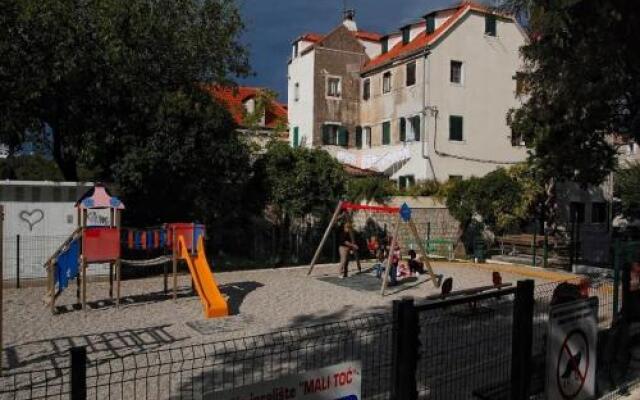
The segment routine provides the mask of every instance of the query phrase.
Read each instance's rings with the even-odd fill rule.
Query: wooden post
[[[122,260],[118,259],[115,264],[116,266],[116,297],[116,309],[119,309],[119,307],[121,296],[121,261]]]
[[[532,244],[532,265],[534,268],[537,264],[536,265],[537,251],[537,236],[538,224],[535,225],[535,226]]]
[[[2,375],[3,367],[2,363],[4,347],[3,346],[3,286],[4,288],[3,271],[4,266],[3,259],[3,241],[4,219],[4,206],[0,204],[0,376]]]
[[[439,280],[433,271],[433,269],[429,261],[428,254],[421,241],[418,233],[417,228],[411,218],[408,222],[411,231],[418,245],[419,250],[424,260],[424,263],[427,270],[433,283],[435,288],[439,288]]]
[[[173,300],[176,301],[177,299],[177,258],[178,244],[176,239],[177,239],[175,231],[175,229],[172,229],[172,239],[173,237],[172,245],[173,253],[172,257],[173,267]]]
[[[395,223],[394,233],[392,238],[392,242],[390,245],[388,257],[387,262],[384,273],[383,273],[381,289],[381,296],[383,296],[387,285],[387,281],[391,265],[392,256],[395,246],[397,242],[397,238],[399,231],[401,219],[399,211]]]
[[[351,243],[356,244],[355,237],[353,230],[353,220],[350,215],[349,217],[349,221],[350,225],[349,230],[349,234]],[[359,257],[359,250],[360,249],[356,250],[354,254],[355,256],[358,272],[361,272],[361,265]]]
[[[114,262],[110,262],[109,265],[109,297],[112,301],[113,297],[113,283],[114,265],[115,263]]]
[[[342,207],[342,201],[339,201],[328,226],[324,233],[320,243],[317,248],[310,265],[307,275],[311,274],[319,256],[322,249],[339,215],[340,211]]]
[[[83,254],[83,256],[81,256],[81,270],[82,276],[81,280],[82,284],[82,309],[86,312],[86,291],[87,269],[87,263],[86,259]]]

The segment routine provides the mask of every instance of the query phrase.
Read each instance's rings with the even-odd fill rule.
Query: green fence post
[[[614,272],[613,295],[613,321],[616,321],[618,312],[619,302],[619,294],[620,272],[620,242],[617,238],[614,243]]]

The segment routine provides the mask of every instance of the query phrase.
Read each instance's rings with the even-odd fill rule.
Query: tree
[[[255,165],[256,175],[255,181],[261,183],[251,188],[265,194],[265,199],[271,210],[278,228],[278,247],[282,257],[287,252],[285,238],[294,219],[301,219],[310,215],[321,219],[331,213],[345,192],[345,176],[342,165],[324,150],[303,148],[292,148],[286,143],[279,141],[272,141],[267,147],[267,152],[257,160]]]
[[[62,174],[56,164],[51,160],[45,158],[40,155],[30,155],[16,156],[12,155],[6,159],[0,160],[0,179],[31,180],[40,180],[59,181],[63,180]]]
[[[541,179],[571,180],[584,186],[600,184],[616,165],[616,150],[612,143],[611,134],[633,135],[640,140],[640,52],[640,11],[633,2],[625,0],[560,0],[554,1],[504,0],[502,5],[507,11],[518,13],[527,21],[531,39],[521,50],[525,63],[524,71],[519,75],[526,90],[523,107],[511,111],[508,120],[515,135],[524,137],[532,149],[531,160]]]
[[[169,93],[180,93],[199,83],[214,82],[224,85],[232,74],[242,75],[248,73],[247,52],[239,43],[239,35],[243,28],[239,13],[233,0],[64,0],[49,2],[34,0],[0,0],[2,15],[0,29],[0,91],[0,140],[14,149],[20,146],[28,133],[44,133],[50,129],[52,155],[66,180],[77,180],[78,163],[94,166],[101,179],[112,179],[115,164],[125,157],[129,148],[137,148],[152,136],[157,112]]]
[[[248,185],[251,175],[249,148],[234,131],[235,125],[230,115],[211,100],[208,95],[194,88],[189,92],[167,93],[150,126],[156,133],[133,146],[115,168],[116,182],[127,205],[126,222],[135,226],[145,226],[174,221],[197,221],[206,223],[212,246],[218,249],[233,247],[233,237],[227,235],[235,229],[253,209],[248,208]]]
[[[480,178],[474,177],[464,180],[454,181],[449,184],[446,190],[446,203],[451,215],[460,222],[464,231],[473,224],[473,221],[479,218],[483,224],[498,234],[513,230],[530,221],[537,214],[537,208],[544,193],[542,186],[537,183],[526,164],[521,164],[508,169],[500,168]]]
[[[347,197],[350,201],[358,203],[362,201],[374,201],[380,203],[386,203],[396,192],[395,183],[386,177],[371,176],[373,177],[352,177],[347,182]]]
[[[634,163],[630,163],[616,172],[614,180],[615,184],[614,193],[620,200],[622,208],[621,210],[623,216],[629,219],[640,219],[640,162],[636,162]]]
[[[531,38],[521,50],[525,68],[518,74],[523,92],[523,107],[511,111],[507,118],[514,134],[525,139],[531,149],[529,161],[540,182],[544,182],[547,195],[543,210],[550,232],[556,231],[556,184],[561,181],[576,182],[583,187],[600,184],[617,166],[617,154],[612,135],[640,138],[640,52],[640,12],[635,3],[625,0],[497,0],[500,9],[518,15],[526,24]]]

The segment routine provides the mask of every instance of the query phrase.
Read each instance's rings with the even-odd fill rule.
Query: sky
[[[279,94],[279,100],[286,103],[287,91],[287,63],[291,50],[291,42],[300,35],[307,32],[328,33],[340,23],[345,0],[238,0],[246,27],[241,41],[249,48],[251,65],[254,75],[240,80],[238,84],[271,88]],[[395,30],[406,24],[417,20],[431,10],[460,2],[455,0],[346,0],[347,8],[356,9],[356,22],[359,29],[385,34]]]

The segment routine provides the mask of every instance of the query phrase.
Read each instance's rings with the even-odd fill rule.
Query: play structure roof
[[[76,207],[83,209],[103,209],[107,208],[118,209],[124,209],[125,207],[121,200],[115,196],[111,196],[106,188],[100,184],[96,184],[93,188],[89,189],[76,203]]]

